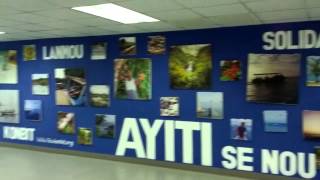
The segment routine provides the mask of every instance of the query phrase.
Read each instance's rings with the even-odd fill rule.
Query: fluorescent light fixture
[[[0,35],[5,34],[7,33],[5,32],[0,31]]]
[[[105,3],[107,4],[102,4],[89,6],[73,7],[72,9],[93,15],[101,17],[115,21],[125,24],[130,24],[148,22],[155,22],[159,21],[159,20],[143,14],[123,7],[117,5],[112,3]]]

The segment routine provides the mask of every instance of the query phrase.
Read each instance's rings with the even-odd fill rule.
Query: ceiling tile
[[[216,27],[218,25],[211,20],[206,18],[188,18],[188,19],[172,21],[169,22],[173,24],[175,24],[177,27],[181,27],[185,29],[189,28],[192,29],[199,29],[207,27],[208,28],[212,27]]]
[[[105,29],[107,31],[113,31],[121,33],[123,33],[138,32],[142,30],[137,27],[132,26],[128,25],[118,25],[116,26],[100,26],[99,28]]]
[[[204,16],[210,17],[211,16],[227,15],[238,14],[244,13],[248,13],[248,11],[243,5],[239,4],[233,4],[231,5],[225,5],[217,6],[202,8],[197,8],[191,9],[194,11]]]
[[[180,4],[184,4],[182,5],[189,8],[201,7],[204,7],[220,5],[236,3],[239,3],[239,0],[174,0],[180,3]]]
[[[49,1],[53,3],[62,7],[69,7],[85,6],[101,4],[106,3],[114,3],[124,1],[129,1],[127,0],[53,0],[43,0],[45,1]]]
[[[260,20],[255,16],[254,15],[249,13],[244,13],[246,14],[227,15],[217,16],[211,17],[209,18],[217,24],[218,24],[222,26],[233,26],[246,25],[250,25],[261,24]]]
[[[244,4],[254,12],[261,12],[272,11],[283,10],[298,9],[305,8],[305,4],[303,0],[265,0],[261,1],[255,1],[246,3]]]
[[[0,2],[0,6],[7,6],[16,10],[19,10],[27,12],[38,10],[43,10],[48,9],[57,8],[58,6],[49,1],[39,0],[20,0],[19,2],[12,0],[1,0]]]
[[[181,20],[190,19],[201,18],[201,16],[189,10],[184,9],[184,10],[169,11],[163,12],[156,12],[148,14],[149,15],[153,16],[153,17],[165,22],[168,21],[172,21]]]
[[[320,7],[320,0],[306,0],[307,9],[308,8],[313,8]]]
[[[313,9],[308,9],[308,13],[311,18],[313,18],[320,17],[320,8],[311,8]]]
[[[310,19],[306,18],[293,18],[291,19],[286,19],[272,20],[268,20],[262,21],[266,24],[273,23],[279,23],[294,22],[298,22],[307,21]]]
[[[76,23],[72,22],[74,21],[60,20],[55,20],[53,21],[49,21],[45,23],[47,24],[44,24],[52,29],[63,28],[80,28],[84,26],[84,25]]]
[[[12,20],[0,19],[0,25],[2,26],[6,26],[14,28],[15,26],[21,24],[21,22],[13,21]]]
[[[88,26],[101,26],[99,25],[105,26],[122,25],[121,23],[106,19],[99,17],[94,17],[94,16],[90,18],[85,18],[73,19],[72,22],[83,25]]]
[[[37,23],[44,23],[49,21],[55,18],[53,17],[51,17],[41,16],[29,13],[24,13],[20,14],[16,14],[12,15],[6,17],[7,20],[11,20],[20,22]]]
[[[88,18],[97,17],[92,15],[91,15],[74,10],[67,8],[62,8],[58,9],[51,9],[43,11],[36,11],[32,13],[35,15],[54,18],[57,19],[70,20],[77,19]]]
[[[179,29],[178,27],[172,24],[168,23],[166,23],[161,21],[159,22],[142,23],[138,24],[133,24],[131,25],[137,28],[140,29],[147,31],[166,31]]]
[[[174,10],[182,9],[185,7],[180,4],[172,0],[132,0],[128,1],[114,3],[122,6],[142,13],[149,12],[167,11]]]
[[[271,12],[257,13],[257,16],[262,20],[277,20],[290,19],[294,19],[307,18],[307,11],[304,9],[299,9],[297,10],[291,10],[279,11]]]

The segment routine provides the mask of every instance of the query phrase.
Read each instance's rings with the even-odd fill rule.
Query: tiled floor
[[[103,160],[73,156],[40,152],[3,147],[0,147],[0,179],[3,180],[245,180],[237,177],[231,177],[193,172],[171,169],[142,165]]]

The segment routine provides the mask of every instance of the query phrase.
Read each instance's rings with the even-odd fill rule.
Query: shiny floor
[[[241,178],[216,175],[201,173],[179,170],[142,165],[119,162],[89,158],[40,152],[3,147],[0,147],[0,179],[3,180],[179,180],[246,180]]]

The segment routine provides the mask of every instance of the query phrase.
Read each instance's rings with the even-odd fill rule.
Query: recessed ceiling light
[[[0,35],[5,34],[7,33],[5,32],[1,32],[0,30]]]
[[[72,9],[93,15],[101,17],[115,21],[125,24],[130,24],[148,22],[155,22],[159,21],[159,20],[143,14],[123,7],[117,5],[112,3],[105,3],[107,4],[102,4],[89,6],[73,7]]]

